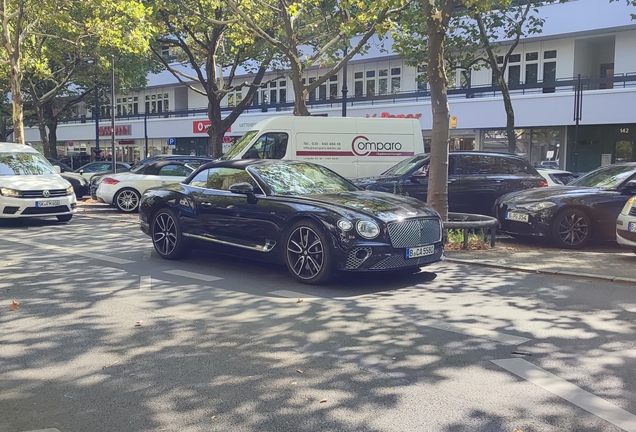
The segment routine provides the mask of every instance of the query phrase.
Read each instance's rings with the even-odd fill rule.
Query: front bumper
[[[503,203],[496,206],[496,216],[499,222],[499,231],[505,233],[515,235],[549,237],[551,233],[551,227],[553,212],[549,209],[534,212],[521,208],[509,207]],[[528,222],[506,219],[506,212],[518,213],[528,216]]]
[[[636,217],[628,215],[622,215],[622,214],[618,216],[616,228],[616,238],[618,243],[622,246],[633,249],[636,249],[636,232],[632,232],[628,230],[629,224],[636,225]]]
[[[77,202],[75,194],[60,197],[48,198],[36,198],[0,197],[0,218],[8,219],[32,217],[40,217],[64,215],[72,214],[76,212]],[[53,201],[58,202],[52,206],[42,207],[40,203],[48,203]]]
[[[405,269],[425,266],[443,260],[443,244],[441,241],[432,245],[435,251],[429,255],[417,258],[406,258],[406,254],[407,248],[394,248],[391,244],[375,243],[360,243],[355,245],[346,251],[339,257],[337,266],[338,270],[349,271],[381,271]]]

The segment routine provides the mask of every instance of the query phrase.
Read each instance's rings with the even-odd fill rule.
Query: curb
[[[444,261],[461,264],[472,265],[476,265],[486,267],[496,268],[513,271],[517,271],[529,273],[549,275],[555,275],[573,277],[579,277],[588,279],[601,280],[607,282],[614,282],[621,283],[636,284],[636,278],[631,278],[603,275],[597,275],[585,273],[580,273],[568,271],[554,270],[539,270],[534,268],[519,266],[480,262],[455,258],[446,257]]]
[[[138,225],[140,221],[136,220],[133,221],[129,220],[115,219],[115,218],[107,216],[96,215],[92,214],[87,214],[87,212],[76,212],[75,215],[78,216],[82,216],[95,219],[108,220],[112,222],[115,222],[133,224]]]

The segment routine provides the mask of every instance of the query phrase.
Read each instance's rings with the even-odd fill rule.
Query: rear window
[[[511,158],[502,157],[497,159],[498,169],[500,174],[509,174],[526,175],[537,174],[536,169],[531,166],[527,161]]]
[[[567,173],[564,173],[560,174],[549,174],[549,175],[555,183],[559,184],[566,185],[572,181],[576,178],[573,174]]]

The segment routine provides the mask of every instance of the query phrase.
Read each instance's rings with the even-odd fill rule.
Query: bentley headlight
[[[346,219],[340,219],[337,223],[338,228],[343,231],[350,231],[353,227],[353,226],[352,222]]]
[[[356,229],[359,235],[367,239],[372,239],[378,236],[380,232],[379,226],[375,222],[371,221],[362,220],[357,222]]]
[[[526,209],[532,211],[539,211],[550,208],[556,206],[556,203],[547,201],[545,202],[540,202],[524,205],[517,205],[517,207],[525,208]]]
[[[20,191],[8,188],[0,188],[0,195],[1,195],[9,197],[19,197],[21,196],[21,192]]]
[[[74,190],[72,186],[68,186],[70,187],[66,188],[66,195],[72,195],[74,192]]]
[[[629,198],[622,210],[621,213],[623,215],[628,215],[630,211],[636,200],[636,197],[632,197],[630,198]]]

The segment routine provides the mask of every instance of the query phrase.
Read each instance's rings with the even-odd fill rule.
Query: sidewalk
[[[457,251],[446,250],[447,261],[488,266],[500,268],[538,273],[555,274],[599,279],[620,282],[627,282],[636,284],[636,254],[613,243],[599,244],[590,246],[582,250],[568,250],[551,247],[547,242],[530,239],[523,241],[506,238],[498,238],[495,249],[480,251],[461,250]]]

